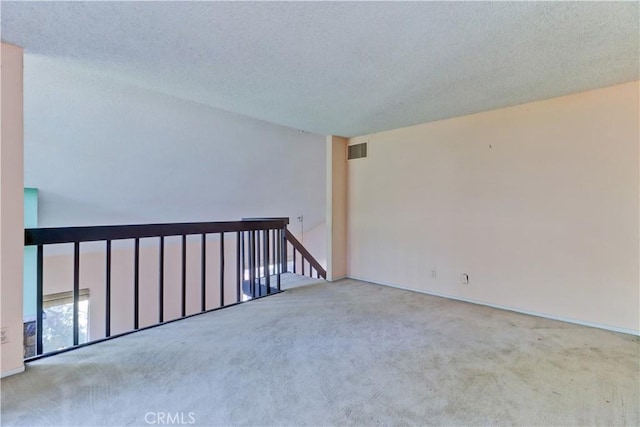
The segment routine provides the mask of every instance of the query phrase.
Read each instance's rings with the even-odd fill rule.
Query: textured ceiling
[[[53,57],[129,83],[207,105],[312,132],[354,136],[523,103],[639,79],[639,3],[465,2],[448,3],[432,2],[286,2],[2,2],[2,40],[24,47],[27,54]]]

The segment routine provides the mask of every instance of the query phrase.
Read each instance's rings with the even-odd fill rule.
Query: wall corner
[[[333,281],[345,277],[347,273],[347,235],[346,231],[347,199],[347,172],[346,155],[348,139],[339,136],[329,135],[326,140],[327,154],[326,214],[327,274],[327,281]]]

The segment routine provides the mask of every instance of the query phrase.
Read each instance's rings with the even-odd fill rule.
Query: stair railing
[[[293,246],[293,255],[292,272],[296,274],[306,275],[305,272],[305,261],[309,266],[308,273],[309,277],[313,277],[314,269],[317,278],[321,278],[326,279],[326,271],[322,266],[297,239],[288,229],[285,229],[285,239]],[[300,264],[299,262],[300,269],[298,269],[298,265],[296,253],[300,253]]]
[[[281,251],[281,265],[278,271],[289,272],[313,278],[315,273],[316,278],[326,279],[326,271],[316,259],[290,231],[285,226],[283,235],[282,246],[277,250]],[[277,217],[275,218],[243,218],[243,221],[260,221],[279,220],[286,219],[288,224],[288,218],[283,218]],[[292,258],[288,258],[289,246],[291,246],[292,252]],[[304,267],[308,264],[308,270]],[[297,254],[300,255],[299,259]]]
[[[25,360],[31,360],[131,333],[195,315],[242,303],[246,301],[280,292],[281,274],[286,272],[286,240],[288,217],[247,221],[70,227],[25,229],[25,246],[35,246],[37,252],[35,270],[35,354],[26,356]],[[105,297],[90,302],[91,307],[101,306],[96,312],[102,314],[95,324],[102,331],[86,340],[80,338],[79,305],[82,297],[87,298],[86,289],[81,289],[81,271],[98,276],[82,260],[86,255],[87,242],[104,242],[99,250],[104,263],[99,274],[105,281],[98,294]],[[43,329],[46,319],[44,308],[45,292],[52,294],[59,292],[61,286],[72,302],[69,341],[63,348],[45,347],[43,339]],[[45,248],[61,244],[67,249],[63,257],[72,269],[72,276],[68,283],[55,283],[55,292],[46,280]],[[131,256],[133,264],[133,278],[127,279],[126,284],[114,282],[114,273],[123,273],[113,269],[115,249],[113,243],[128,240],[127,258]],[[146,257],[151,253],[158,253],[153,274],[158,283],[151,289],[148,285],[151,272],[141,264],[141,245]],[[122,305],[128,299],[124,305],[132,307],[133,313],[127,314],[129,327],[123,330],[121,317]],[[169,279],[177,277],[164,271],[170,266],[175,274],[176,261],[180,272],[177,286],[173,286]],[[169,249],[180,252],[180,260],[169,261],[166,253]],[[212,303],[209,293],[218,294],[217,301]],[[227,263],[230,253],[234,253],[231,266]],[[244,292],[245,282],[249,282],[250,292]],[[118,320],[119,328],[112,328],[113,320]],[[165,252],[168,238],[173,241]],[[123,254],[117,251],[119,261]],[[274,275],[275,283],[270,282]],[[113,294],[119,291],[116,299]],[[130,294],[123,297],[122,292]]]

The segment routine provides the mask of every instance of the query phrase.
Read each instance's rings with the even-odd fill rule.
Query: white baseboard
[[[455,300],[481,305],[503,310],[555,320],[579,325],[628,334],[636,336],[640,336],[640,330],[619,327],[598,323],[579,320],[521,309],[491,303],[487,302],[439,293],[401,286],[396,284],[385,282],[375,281],[368,279],[351,276],[346,276],[346,278],[404,290]]]
[[[0,374],[0,378],[4,378],[9,376],[21,373],[25,371],[25,367],[23,364],[22,366],[10,370],[4,371]]]

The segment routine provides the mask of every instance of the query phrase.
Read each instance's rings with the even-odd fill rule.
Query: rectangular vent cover
[[[363,158],[367,157],[367,143],[359,143],[361,144],[357,144],[348,146],[348,160],[354,159]]]

